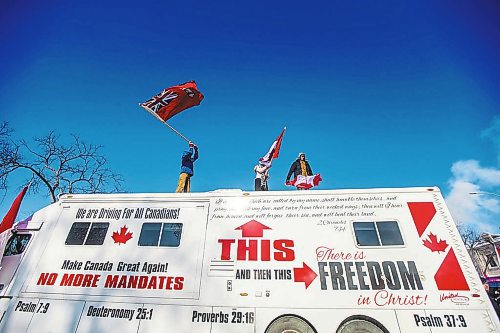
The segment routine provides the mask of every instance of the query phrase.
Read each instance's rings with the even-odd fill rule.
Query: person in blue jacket
[[[181,172],[179,178],[178,185],[176,191],[178,193],[183,193],[190,192],[190,179],[194,174],[194,163],[198,158],[198,147],[193,142],[189,142],[189,149],[184,151],[182,155],[181,162]]]

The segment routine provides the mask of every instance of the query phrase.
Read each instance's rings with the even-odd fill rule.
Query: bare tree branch
[[[480,232],[474,226],[463,224],[458,224],[457,227],[461,237],[468,252],[472,260],[474,266],[477,272],[482,276],[484,272],[485,266],[484,258],[486,258],[484,251],[479,244],[483,243]]]
[[[11,143],[10,138],[12,131],[7,122],[3,121],[5,122],[0,123],[0,190],[6,191],[7,187],[7,180],[5,176],[9,173],[7,172],[12,169],[11,161],[15,160],[18,154],[16,147]]]
[[[479,231],[475,228],[469,225],[459,224],[457,227],[461,237],[467,250],[471,250],[474,249],[475,245],[476,245],[482,241],[481,235]]]
[[[4,121],[0,123],[0,141],[3,141],[5,137],[6,140],[7,139],[12,131],[12,129],[8,126],[8,122]]]
[[[102,147],[81,141],[78,136],[72,134],[72,142],[68,145],[61,144],[57,135],[52,131],[43,137],[33,139],[32,143],[22,140],[15,142],[10,140],[11,130],[5,122],[0,125],[0,189],[6,190],[8,177],[13,173],[22,169],[30,171],[32,185],[29,190],[35,193],[45,187],[53,203],[57,200],[57,196],[63,193],[82,193],[115,192],[120,191],[122,180],[121,176],[107,168],[107,160],[101,152]]]

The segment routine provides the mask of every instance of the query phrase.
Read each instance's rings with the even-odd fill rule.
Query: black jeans
[[[262,185],[261,178],[255,178],[255,191],[268,191],[267,182],[266,182],[263,184]]]

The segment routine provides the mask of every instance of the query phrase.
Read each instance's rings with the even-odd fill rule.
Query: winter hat
[[[302,155],[304,155],[305,158],[305,153],[301,152],[300,152],[298,156],[299,159],[301,156]]]

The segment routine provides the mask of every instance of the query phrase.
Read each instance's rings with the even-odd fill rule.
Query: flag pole
[[[160,117],[153,111],[147,107],[139,103],[139,107],[140,106],[146,110],[151,114],[157,118],[159,120],[165,125],[187,142],[192,142],[170,125]]]
[[[170,125],[166,122],[165,121],[164,123],[162,119],[163,125],[164,124],[177,134],[188,143],[191,142],[190,140],[183,135]]]
[[[282,137],[283,139],[284,134],[286,131],[287,127],[285,126],[282,132],[283,136]],[[274,159],[272,155],[271,157],[271,164],[273,159]]]

